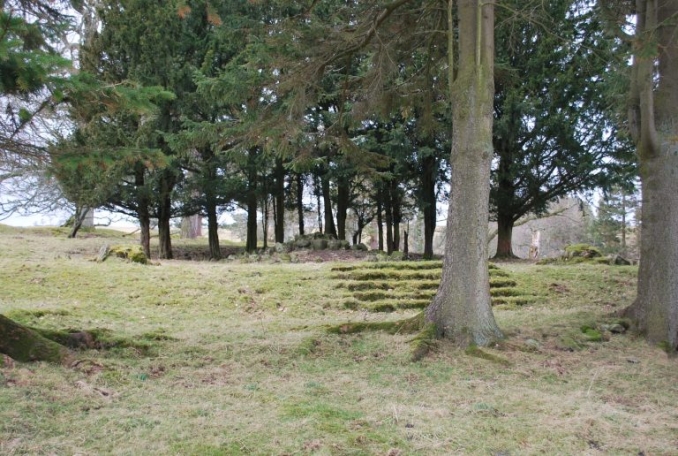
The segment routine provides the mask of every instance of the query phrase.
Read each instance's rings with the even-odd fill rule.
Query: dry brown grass
[[[567,351],[562,337],[579,338],[581,325],[609,321],[608,315],[633,299],[635,268],[584,265],[548,266],[514,263],[502,265],[521,286],[544,299],[519,308],[496,309],[496,319],[509,336],[505,345],[485,351],[509,363],[498,363],[460,352],[442,342],[434,354],[418,363],[410,362],[410,335],[367,333],[348,335],[327,334],[324,326],[349,321],[378,321],[405,318],[414,312],[379,315],[347,310],[336,304],[336,281],[329,280],[331,265],[314,263],[293,264],[165,261],[160,266],[143,266],[115,260],[99,264],[89,261],[104,242],[115,243],[120,240],[93,238],[71,240],[0,228],[0,312],[27,323],[48,328],[106,328],[117,337],[148,343],[148,353],[132,348],[81,352],[75,365],[67,367],[22,363],[0,369],[0,454],[241,455],[406,455],[587,454],[670,455],[678,453],[678,371],[676,361],[631,335],[615,335],[603,343],[580,342],[581,350]]]

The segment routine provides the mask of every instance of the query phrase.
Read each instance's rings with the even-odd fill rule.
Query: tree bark
[[[138,199],[136,211],[138,220],[140,225],[140,244],[144,253],[149,260],[151,259],[150,238],[150,214],[148,196],[145,191],[145,168],[140,163],[135,166],[135,187],[137,190],[137,197]]]
[[[247,216],[246,252],[254,252],[257,248],[257,182],[258,176],[256,168],[256,150],[250,150],[248,157],[248,185],[246,198]]]
[[[434,157],[429,156],[422,159],[422,189],[421,187],[424,224],[424,246],[423,259],[433,259],[433,241],[435,232],[436,220],[436,202],[435,185],[436,161]]]
[[[54,363],[63,363],[69,359],[70,352],[67,348],[44,337],[35,331],[16,322],[0,314],[0,352],[20,362],[43,361]]]
[[[198,214],[183,217],[181,221],[181,239],[196,239],[202,235],[202,216]]]
[[[512,233],[514,226],[513,218],[509,215],[499,212],[497,218],[497,250],[494,258],[501,258],[505,259],[518,258],[512,251]]]
[[[284,234],[285,194],[285,180],[286,174],[282,159],[276,157],[275,174],[274,218],[274,234],[276,243],[284,243]]]
[[[636,301],[625,312],[650,342],[664,346],[670,354],[675,355],[678,350],[678,245],[678,41],[675,31],[675,19],[678,15],[678,0],[637,0],[637,42],[635,48],[639,53],[634,57],[632,86],[630,96],[630,121],[638,149],[642,194],[640,260]],[[648,58],[649,47],[654,45],[659,61],[657,78],[654,59]]]
[[[337,179],[337,238],[340,240],[346,240],[346,222],[349,204],[350,202],[350,186],[349,179],[343,176],[342,176]]]
[[[390,193],[387,189],[384,193],[385,198],[384,199],[386,238],[386,252],[390,255],[393,251],[393,214]]]
[[[314,188],[314,194],[316,198],[317,215],[318,231],[319,233],[323,234],[323,222],[322,199],[322,191],[321,186],[319,172],[316,167],[316,171],[313,176]]]
[[[262,226],[263,248],[264,250],[268,248],[269,221],[269,205],[268,194],[265,190],[264,198],[262,200]]]
[[[166,171],[160,177],[160,187],[158,209],[158,226],[159,248],[158,258],[163,259],[173,259],[171,239],[171,226],[170,224],[172,215],[171,200],[171,194],[175,184],[176,180],[171,171]]]
[[[383,193],[380,191],[378,191],[377,198],[377,219],[378,241],[378,250],[382,251],[384,250],[383,215]]]
[[[487,225],[489,214],[490,169],[493,156],[492,133],[494,83],[493,78],[494,56],[494,5],[476,0],[458,0],[459,26],[459,62],[456,77],[450,65],[453,134],[451,160],[451,192],[449,205],[442,279],[436,296],[426,311],[427,320],[435,325],[437,336],[452,339],[460,347],[472,345],[486,346],[503,337],[496,323],[491,309],[487,255]],[[453,56],[453,49],[449,45],[448,52]],[[451,26],[447,33],[454,33]]]
[[[68,238],[75,238],[78,232],[84,225],[85,220],[91,212],[90,208],[86,206],[76,206],[75,213],[73,217],[73,224],[70,234],[69,232]]]
[[[393,179],[390,186],[390,199],[392,210],[393,234],[393,244],[392,251],[400,251],[400,224],[402,220],[402,203],[400,191],[397,182]]]
[[[296,175],[296,193],[297,199],[296,203],[297,208],[298,222],[299,234],[303,236],[305,234],[303,197],[304,191],[304,183],[303,174],[300,173]]]
[[[325,230],[325,234],[337,238],[337,232],[336,227],[333,216],[331,196],[330,189],[330,182],[329,177],[326,172],[321,176],[322,194],[323,198]]]
[[[218,232],[218,221],[217,210],[215,202],[208,199],[207,202],[206,209],[208,225],[208,240],[210,256],[210,259],[215,260],[221,260],[221,253]]]

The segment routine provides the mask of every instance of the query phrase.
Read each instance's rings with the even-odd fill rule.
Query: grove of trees
[[[220,259],[218,215],[236,206],[247,212],[247,251],[257,250],[259,214],[272,222],[275,242],[285,242],[285,211],[297,212],[297,233],[306,233],[304,195],[315,199],[321,233],[357,244],[366,225],[376,220],[380,248],[390,253],[403,248],[402,225],[414,214],[423,221],[424,258],[432,258],[438,202],[448,201],[443,279],[426,316],[438,336],[452,339],[461,346],[489,344],[503,337],[492,316],[489,291],[487,235],[489,219],[498,222],[497,257],[512,257],[511,233],[520,217],[544,214],[552,203],[573,193],[629,187],[639,173],[642,186],[641,253],[638,299],[627,312],[654,343],[665,343],[674,352],[678,347],[678,212],[676,117],[678,86],[677,0],[595,1],[582,0],[516,1],[447,0],[218,2],[207,0],[83,0],[64,2],[7,0],[0,15],[0,117],[0,186],[19,176],[55,183],[59,197],[71,202],[79,220],[89,209],[100,207],[138,219],[144,253],[151,256],[151,223],[158,222],[158,258],[172,259],[171,219],[199,214],[207,219],[210,257]],[[4,213],[16,208],[4,189],[0,197]],[[353,232],[346,222],[356,220]]]

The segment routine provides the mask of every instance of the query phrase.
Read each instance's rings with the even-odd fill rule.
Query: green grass
[[[48,229],[14,229],[0,226],[0,312],[42,329],[100,329],[112,340],[137,342],[77,353],[77,363],[65,367],[36,363],[0,367],[0,454],[237,455],[345,455],[556,454],[675,455],[678,428],[676,360],[632,335],[609,335],[601,341],[586,340],[612,320],[611,313],[633,301],[637,268],[594,265],[539,266],[514,262],[499,265],[505,287],[515,287],[540,299],[521,306],[506,304],[494,308],[498,323],[508,336],[505,344],[468,354],[442,341],[431,355],[416,363],[411,362],[413,334],[396,322],[416,315],[420,311],[397,309],[388,315],[352,310],[336,304],[349,289],[330,277],[357,271],[333,271],[329,263],[275,264],[271,263],[164,261],[153,267],[112,259],[99,263],[91,261],[102,244],[134,243],[134,239],[102,236],[99,231],[74,240]],[[372,270],[408,273],[405,269]]]

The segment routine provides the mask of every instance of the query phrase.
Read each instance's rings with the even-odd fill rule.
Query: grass
[[[101,263],[91,261],[102,244],[134,243],[128,238],[95,235],[73,240],[50,230],[0,228],[0,312],[27,324],[48,329],[99,329],[119,341],[137,341],[146,351],[125,343],[107,350],[79,351],[76,364],[64,368],[40,363],[0,367],[0,454],[309,455],[591,454],[668,455],[678,452],[678,377],[675,359],[629,334],[611,335],[606,342],[590,342],[582,328],[596,328],[615,319],[609,315],[632,301],[637,268],[586,264],[538,266],[519,262],[500,264],[511,284],[541,299],[521,306],[495,306],[496,320],[509,337],[503,345],[471,353],[456,350],[441,341],[433,354],[416,363],[410,362],[412,334],[405,331],[352,332],[351,328],[375,323],[385,329],[397,327],[393,322],[417,315],[418,310],[399,310],[385,315],[336,306],[339,290],[331,276],[359,271],[330,271],[334,265],[323,263],[278,264],[237,262],[163,261],[157,266],[146,266],[114,259]],[[327,328],[350,322],[345,334],[328,333]],[[419,281],[398,268],[403,280]],[[568,337],[577,350],[563,343]]]

